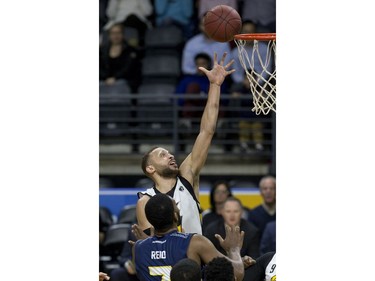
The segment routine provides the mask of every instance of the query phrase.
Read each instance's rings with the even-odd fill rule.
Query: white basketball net
[[[276,64],[274,63],[276,60],[276,40],[261,41],[255,40],[248,40],[234,39],[238,49],[238,56],[241,64],[246,73],[247,78],[250,84],[250,88],[253,98],[253,106],[252,110],[258,115],[262,112],[266,116],[272,109],[276,114]]]

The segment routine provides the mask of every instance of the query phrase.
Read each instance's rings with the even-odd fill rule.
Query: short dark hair
[[[204,271],[205,280],[208,281],[233,281],[234,279],[234,269],[232,264],[227,258],[223,257],[216,257],[207,264]]]
[[[197,54],[196,54],[194,58],[194,62],[195,62],[199,59],[202,58],[200,59],[205,59],[208,63],[208,65],[211,69],[212,65],[212,59],[210,55],[206,53],[202,52]]]
[[[171,272],[170,273],[170,280],[173,281],[201,281],[201,269],[198,263],[193,260],[188,258],[184,258],[176,263],[172,268]]]
[[[146,168],[148,165],[149,159],[151,152],[155,150],[155,149],[159,147],[156,146],[152,148],[143,155],[141,165],[142,169],[144,173],[144,174],[148,176],[148,174],[146,170]]]
[[[145,206],[145,213],[147,219],[154,228],[158,231],[163,231],[173,226],[174,220],[174,206],[171,197],[163,193],[158,193],[149,199]]]
[[[210,55],[209,55],[206,53],[201,52],[201,53],[196,54],[194,58],[195,61],[200,58],[202,58],[206,60],[211,63],[212,59],[211,59]]]

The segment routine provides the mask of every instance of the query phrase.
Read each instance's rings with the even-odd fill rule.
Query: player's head
[[[179,222],[179,210],[176,205],[175,201],[171,197],[167,195],[162,193],[158,193],[149,199],[145,206],[145,213],[147,219],[154,228],[156,232],[163,232],[168,230],[174,227],[176,227]]]
[[[241,202],[238,198],[232,197],[228,197],[225,202],[223,206],[222,215],[225,223],[229,225],[230,226],[240,225],[240,221],[243,213],[243,207]]]
[[[224,257],[217,257],[210,261],[206,266],[204,272],[205,280],[208,281],[232,281],[236,280],[234,274],[234,269],[232,263],[229,261]]]
[[[194,260],[187,258],[186,258],[179,261],[173,266],[171,271],[170,274],[170,280],[173,281],[201,281],[201,270],[199,265]]]
[[[264,203],[268,204],[272,204],[276,202],[276,179],[275,177],[271,175],[267,175],[267,176],[262,177],[259,183],[259,185],[260,193],[263,199]]]
[[[222,204],[228,197],[232,196],[231,190],[230,186],[228,182],[223,180],[222,180],[215,182],[210,192],[210,201],[211,207],[213,212],[216,212],[216,204]]]
[[[142,159],[142,169],[145,175],[153,179],[154,174],[157,174],[165,178],[173,178],[177,176],[179,171],[178,166],[174,157],[169,151],[164,148],[160,147],[154,147],[145,153]]]

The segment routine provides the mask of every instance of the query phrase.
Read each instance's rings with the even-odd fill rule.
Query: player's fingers
[[[246,255],[247,256],[245,256],[242,258],[244,266],[246,267],[244,268],[247,268],[252,265],[256,263],[256,261],[250,257]]]
[[[136,224],[133,224],[132,229],[134,232],[138,233],[142,232],[141,231],[140,227]]]
[[[131,226],[132,230],[136,230],[138,227],[138,225],[136,224],[134,224]]]
[[[217,63],[217,54],[218,53],[214,52],[214,63]]]
[[[135,242],[131,240],[128,240],[128,242],[132,247],[135,243]]]
[[[224,68],[228,68],[230,66],[234,63],[234,59],[233,59],[228,63],[226,64]]]
[[[226,232],[230,232],[232,229],[232,227],[227,224],[225,224],[225,228]]]
[[[248,257],[248,259],[246,261],[246,265],[249,266],[256,264],[256,260],[255,260],[250,257]]]
[[[220,245],[224,240],[221,236],[222,235],[216,234],[215,233],[215,238],[219,241]]]
[[[227,56],[227,52],[224,52],[224,53],[221,59],[220,64],[221,65],[223,65],[226,57]]]
[[[99,273],[99,280],[109,280],[110,278],[106,273],[100,272]]]
[[[203,67],[202,67],[197,68],[206,74],[207,72],[208,74],[208,70]]]
[[[241,231],[240,234],[240,239],[241,243],[243,243],[245,234],[244,231]]]
[[[136,238],[137,240],[142,238],[142,236],[141,231],[143,230],[140,230],[139,226],[137,224],[133,224],[132,227],[132,232]]]

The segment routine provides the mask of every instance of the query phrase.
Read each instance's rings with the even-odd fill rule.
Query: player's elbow
[[[204,133],[206,136],[206,138],[210,138],[212,139],[214,135],[216,130],[216,126],[201,126],[200,131],[200,133]]]

